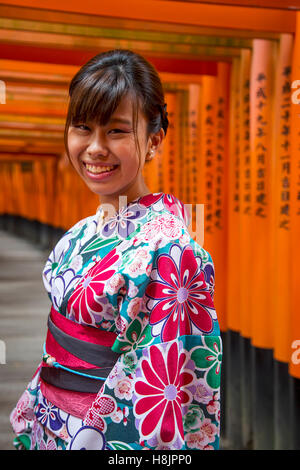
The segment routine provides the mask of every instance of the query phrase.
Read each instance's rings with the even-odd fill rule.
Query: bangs
[[[79,123],[83,123],[92,121],[99,125],[103,126],[107,124],[111,116],[118,106],[121,100],[130,90],[130,86],[127,82],[125,77],[120,71],[118,66],[117,70],[113,68],[104,70],[97,71],[89,76],[85,76],[74,89],[70,91],[69,121],[71,125],[75,125]]]

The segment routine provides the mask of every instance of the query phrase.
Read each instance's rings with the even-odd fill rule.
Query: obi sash
[[[80,392],[97,393],[117,361],[119,354],[111,350],[111,348],[117,336],[115,332],[108,332],[86,325],[79,324],[66,318],[52,307],[48,319],[48,328],[45,347],[47,353],[55,358],[55,367],[42,362],[40,377],[43,381],[62,389]]]

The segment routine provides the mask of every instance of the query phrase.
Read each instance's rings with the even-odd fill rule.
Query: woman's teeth
[[[102,166],[102,167],[86,164],[86,169],[92,173],[100,174],[101,173],[110,171],[114,169],[115,168],[115,164],[114,166]]]

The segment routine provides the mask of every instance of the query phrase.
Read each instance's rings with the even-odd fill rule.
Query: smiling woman
[[[95,214],[79,221],[64,234],[50,254],[43,271],[44,285],[52,303],[42,361],[11,415],[11,422],[16,435],[15,446],[21,449],[85,449],[108,450],[159,449],[217,449],[219,445],[220,423],[220,378],[222,351],[219,326],[213,302],[214,288],[214,267],[210,255],[192,239],[188,231],[189,215],[181,201],[171,194],[151,193],[143,180],[142,169],[161,144],[167,132],[168,122],[162,85],[156,70],[142,57],[128,50],[113,50],[95,57],[81,68],[70,84],[70,100],[65,131],[65,145],[70,162],[91,191],[99,195],[100,204]],[[104,210],[108,205],[112,210],[111,216],[105,221]]]
[[[98,194],[102,202],[113,205],[119,194],[125,194],[129,200],[150,192],[144,182],[142,172],[145,161],[149,159],[150,149],[158,148],[163,138],[164,133],[162,128],[155,134],[150,135],[146,141],[147,121],[143,113],[139,115],[136,135],[134,134],[132,120],[132,98],[126,94],[122,99],[106,125],[98,124],[95,120],[84,124],[71,124],[68,130],[68,155],[74,167],[92,191]],[[142,150],[140,155],[136,142]]]
[[[142,57],[129,51],[121,51],[115,50],[113,55],[109,52],[96,56],[83,66],[71,82],[69,90],[70,100],[65,129],[65,143],[68,156],[75,169],[93,192],[99,194],[102,203],[112,204],[117,211],[119,193],[123,194],[130,200],[150,192],[143,179],[142,172],[145,162],[153,158],[167,132],[168,122],[164,99],[164,93],[160,79],[154,67]]]

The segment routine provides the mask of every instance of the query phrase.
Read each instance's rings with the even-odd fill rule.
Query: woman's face
[[[125,95],[106,126],[100,126],[94,122],[86,122],[70,125],[68,132],[68,145],[71,162],[78,173],[92,191],[100,196],[121,195],[138,195],[139,189],[143,183],[142,171],[147,154],[151,146],[151,139],[146,140],[146,132],[147,120],[139,110],[137,133],[141,152],[141,163],[139,168],[139,157],[134,138],[132,118],[132,103],[129,97]]]

